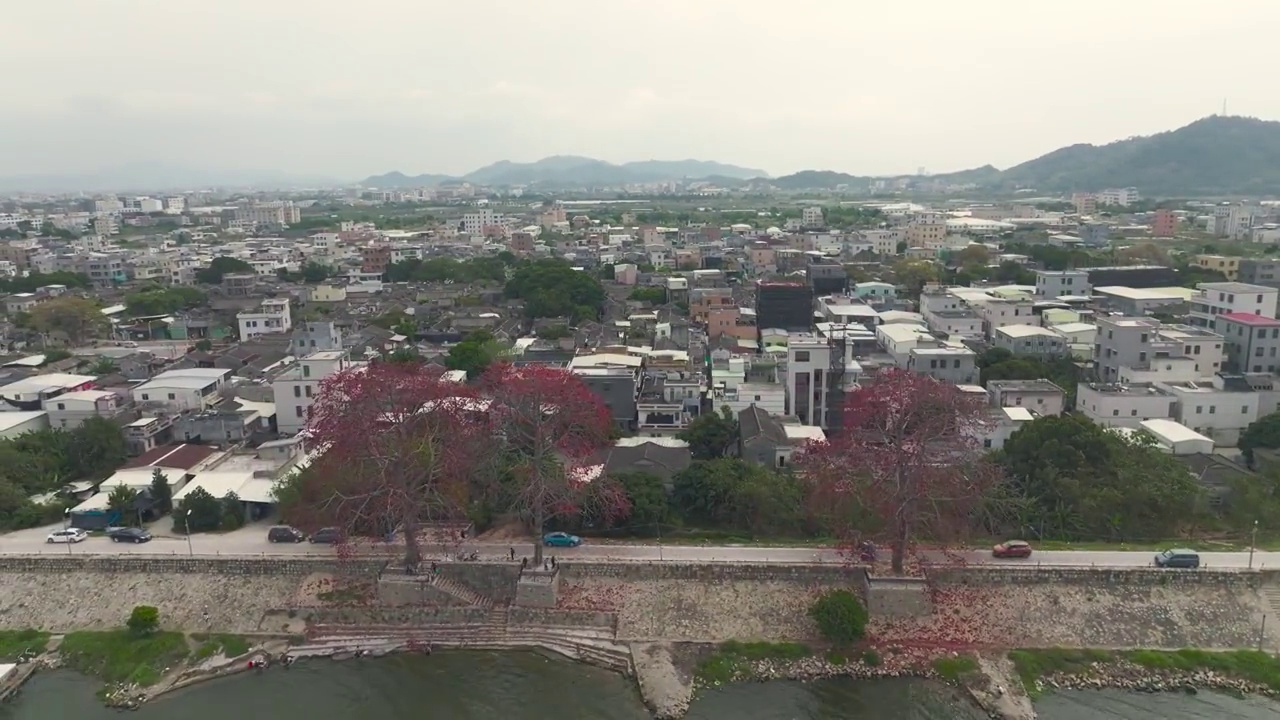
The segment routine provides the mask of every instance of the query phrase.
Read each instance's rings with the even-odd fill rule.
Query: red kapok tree
[[[282,499],[288,512],[309,527],[338,526],[350,535],[382,537],[396,530],[404,537],[406,563],[417,563],[421,558],[420,530],[425,524],[464,517],[469,476],[483,448],[485,429],[474,393],[467,386],[442,380],[439,373],[418,365],[378,362],[346,370],[325,379],[309,412],[307,431],[311,447],[322,454],[307,468]]]
[[[818,507],[836,510],[837,530],[852,538],[882,538],[891,544],[893,571],[903,573],[908,546],[917,533],[943,543],[958,541],[972,524],[972,515],[999,478],[998,469],[984,458],[983,439],[989,421],[984,397],[975,398],[950,384],[905,370],[891,369],[878,374],[846,397],[843,427],[824,443],[810,444],[797,460],[796,467],[808,485],[811,501]]]
[[[509,505],[510,509],[530,521],[535,534],[534,564],[542,563],[542,537],[547,521],[557,517],[581,516],[609,519],[625,516],[630,507],[624,491],[589,460],[593,454],[608,444],[612,421],[605,403],[570,371],[544,366],[513,366],[509,364],[493,364],[481,378],[482,393],[489,402],[489,419],[495,440],[492,456],[491,472],[504,486],[495,490]]]

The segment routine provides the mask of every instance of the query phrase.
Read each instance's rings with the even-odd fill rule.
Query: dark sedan
[[[152,535],[145,530],[139,528],[127,527],[122,528],[114,528],[107,532],[107,536],[114,542],[122,542],[143,543],[148,542],[152,539]]]

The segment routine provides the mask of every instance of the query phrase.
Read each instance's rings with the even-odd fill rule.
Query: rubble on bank
[[[1150,668],[1124,661],[1093,665],[1089,670],[1075,673],[1052,673],[1038,680],[1036,691],[1114,689],[1138,692],[1184,692],[1193,694],[1201,690],[1211,690],[1228,693],[1257,695],[1271,698],[1280,697],[1280,692],[1265,684],[1227,675],[1211,670],[1189,670]]]

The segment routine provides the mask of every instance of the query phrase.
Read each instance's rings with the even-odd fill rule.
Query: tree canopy
[[[46,274],[34,272],[26,276],[0,279],[0,292],[10,293],[33,292],[39,288],[50,285],[63,285],[69,288],[89,288],[92,284],[89,276],[79,273],[59,271]]]
[[[1203,504],[1204,492],[1196,479],[1178,459],[1162,451],[1144,434],[1129,439],[1078,414],[1039,417],[1016,431],[996,455],[1009,480],[1003,511],[1005,528],[1010,532],[1029,531],[1038,536],[1060,539],[1090,539],[1130,540],[1171,537],[1195,519]]]
[[[1242,452],[1250,466],[1254,465],[1254,459],[1253,450],[1260,448],[1271,449],[1280,448],[1280,412],[1275,412],[1258,419],[1249,425],[1241,435],[1238,442],[1238,447]]]
[[[507,348],[494,338],[488,331],[478,330],[470,334],[462,341],[451,347],[445,361],[446,367],[451,370],[461,370],[466,371],[469,379],[474,379],[480,376],[492,363],[506,352]]]
[[[603,309],[606,294],[599,280],[591,274],[573,269],[569,263],[556,259],[545,259],[522,265],[506,284],[505,292],[508,297],[522,299],[525,303],[525,313],[528,318],[551,317],[569,317],[573,321],[598,318]]]
[[[221,256],[213,259],[209,267],[198,270],[194,275],[197,282],[208,284],[220,284],[224,274],[239,273],[251,273],[255,272],[252,266],[247,262],[236,258],[225,256]]]
[[[97,336],[105,331],[109,324],[97,303],[90,299],[68,295],[63,295],[38,304],[31,310],[29,318],[30,327],[41,334],[47,335],[57,333],[64,335],[70,343],[74,345]]]
[[[689,444],[691,453],[695,460],[714,460],[725,456],[736,444],[739,438],[739,425],[727,406],[718,413],[712,412],[704,413],[690,423],[688,427],[676,436]]]
[[[165,315],[203,305],[207,300],[207,294],[195,288],[179,286],[169,287],[156,287],[141,290],[125,296],[126,311],[135,316],[146,316]]]
[[[1073,408],[1077,386],[1085,374],[1072,358],[1065,356],[1048,357],[1017,355],[1003,348],[990,348],[977,358],[977,365],[980,371],[980,382],[985,387],[990,380],[1030,380],[1047,379],[1063,390],[1067,409]]]

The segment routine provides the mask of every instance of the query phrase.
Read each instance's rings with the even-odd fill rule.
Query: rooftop
[[[1007,325],[996,329],[997,333],[1002,334],[1014,339],[1034,337],[1043,337],[1060,338],[1060,335],[1046,328],[1032,325]]]
[[[1063,389],[1047,379],[1036,379],[1032,380],[991,380],[987,383],[988,389],[993,390],[1015,392],[1039,392],[1064,393]]]
[[[1247,294],[1250,293],[1273,293],[1278,292],[1276,288],[1238,282],[1216,282],[1214,283],[1200,283],[1196,285],[1198,290],[1222,292]]]
[[[1217,316],[1220,319],[1238,323],[1253,327],[1280,327],[1280,319],[1270,318],[1255,314],[1249,313],[1237,312],[1235,313],[1228,313]]]
[[[1108,295],[1131,300],[1180,300],[1180,295],[1169,292],[1149,289],[1132,288],[1125,286],[1106,286],[1102,287],[1095,287],[1093,291],[1098,294]]]
[[[1150,419],[1139,422],[1139,427],[1153,434],[1159,440],[1171,443],[1199,440],[1212,443],[1211,439],[1175,421],[1166,419]]]
[[[159,467],[169,469],[190,470],[203,462],[217,451],[213,448],[208,446],[187,444],[159,446],[127,462],[123,468],[127,469]]]
[[[1111,384],[1097,383],[1090,383],[1086,386],[1093,391],[1102,394],[1120,396],[1148,396],[1171,395],[1167,391],[1150,383]]]

